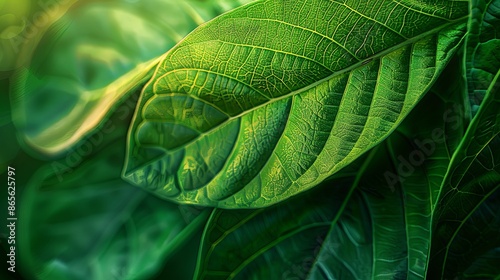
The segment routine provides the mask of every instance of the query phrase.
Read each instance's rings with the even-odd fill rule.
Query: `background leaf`
[[[22,0],[14,2],[5,0],[1,0],[0,4],[0,78],[2,79],[9,76],[14,70],[29,60],[29,56],[25,54],[20,56],[21,48],[29,45],[33,46],[39,38],[38,35],[48,27],[49,23],[61,17],[64,13],[76,0],[71,0],[48,2],[38,2],[31,0]],[[43,10],[42,14],[39,10]]]
[[[432,221],[436,232],[433,249],[432,275],[442,276],[447,273],[456,273],[462,271],[463,266],[459,265],[453,260],[448,260],[448,256],[454,254],[453,243],[462,241],[455,239],[460,237],[460,232],[469,230],[464,225],[473,217],[475,212],[480,210],[482,204],[500,188],[500,139],[500,114],[498,110],[500,103],[500,68],[498,68],[494,78],[486,91],[486,95],[478,112],[473,120],[453,157],[441,187],[435,216]],[[476,255],[486,248],[474,247]],[[462,233],[469,237],[469,233]],[[488,242],[494,244],[493,239]]]
[[[260,1],[241,7],[219,17],[193,32],[167,54],[143,92],[129,136],[129,150],[123,178],[165,198],[186,203],[231,208],[263,207],[276,203],[316,185],[380,142],[392,132],[435,81],[462,39],[468,11],[467,3],[459,1],[418,2],[412,1],[344,1],[309,0],[305,1]]]
[[[483,100],[487,89],[491,83],[500,67],[500,1],[492,0],[471,0],[471,15],[469,19],[469,24],[467,40],[467,50],[466,54],[467,70],[469,97],[473,112],[475,113]]]
[[[500,191],[497,190],[491,195],[470,215],[449,245],[447,263],[446,263],[448,275],[452,276],[454,273],[460,279],[498,279],[500,276],[500,269],[498,265],[500,261],[500,214]]]
[[[497,264],[500,258],[500,248],[496,247],[485,254],[478,257],[470,267],[466,271],[464,274],[464,279],[477,279],[481,277],[491,279],[499,279],[500,275]]]
[[[110,110],[117,108],[117,104],[123,101],[126,96],[150,78],[149,70],[158,63],[158,58],[197,26],[223,12],[249,1],[245,0],[238,1],[159,0],[155,1],[108,1],[104,2],[82,1],[72,7],[57,21],[48,23],[47,31],[36,29],[40,38],[36,45],[26,43],[21,51],[22,57],[32,57],[25,67],[20,68],[12,78],[12,96],[14,112],[14,121],[22,138],[30,148],[51,156],[60,154],[73,146],[98,126],[102,125]],[[50,5],[51,9],[39,11],[41,15],[61,10],[57,2]]]
[[[473,106],[481,105],[451,162],[441,188],[436,213],[433,222],[435,233],[433,238],[432,261],[430,268],[430,276],[435,277],[446,275],[466,277],[477,274],[479,269],[485,269],[491,277],[493,272],[500,273],[487,264],[500,260],[495,252],[499,242],[498,211],[494,205],[500,185],[500,161],[497,157],[500,153],[500,115],[498,111],[500,84],[500,63],[497,57],[484,56],[488,53],[495,54],[500,45],[497,32],[499,24],[500,1],[475,1],[471,2],[471,15],[469,25],[470,32],[467,41],[467,73],[470,101]]]
[[[208,216],[207,210],[201,209],[193,211],[157,198],[146,192],[123,181],[120,176],[121,168],[124,158],[126,127],[131,115],[124,119],[120,113],[124,105],[110,119],[111,124],[103,132],[103,139],[99,144],[88,139],[83,147],[91,151],[91,155],[84,157],[78,153],[79,148],[63,160],[45,164],[31,179],[20,200],[18,226],[17,248],[23,275],[29,279],[148,279],[160,271],[166,260],[174,254],[199,231],[205,223]],[[82,157],[81,161],[74,166],[68,165],[67,159]]]

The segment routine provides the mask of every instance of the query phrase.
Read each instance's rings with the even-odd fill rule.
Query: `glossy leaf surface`
[[[344,1],[308,0],[304,1],[258,1],[229,12],[194,31],[166,55],[142,94],[129,135],[128,161],[124,171],[124,178],[163,197],[184,203],[233,208],[263,207],[276,203],[314,186],[347,165],[388,136],[411,110],[435,81],[463,38],[468,9],[466,2],[456,1],[421,2],[409,1]]]

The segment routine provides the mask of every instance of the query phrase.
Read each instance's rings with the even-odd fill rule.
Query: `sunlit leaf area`
[[[3,188],[0,197],[0,241],[2,268],[0,279],[46,280],[253,279],[346,279],[500,279],[500,0],[84,0],[0,0],[0,171]]]

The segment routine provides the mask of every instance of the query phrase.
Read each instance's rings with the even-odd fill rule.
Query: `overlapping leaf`
[[[496,52],[500,47],[500,41],[495,30],[499,30],[500,1],[473,1],[470,25],[471,34],[468,39],[467,57],[468,61],[468,80],[469,94],[479,94],[479,99],[471,98],[471,102],[481,102],[479,109],[453,157],[441,188],[438,203],[433,220],[435,231],[433,242],[433,261],[430,267],[431,276],[436,277],[452,273],[459,274],[464,272],[464,267],[471,261],[495,247],[495,238],[483,243],[482,246],[475,242],[482,237],[473,233],[478,223],[477,219],[487,219],[491,207],[485,202],[491,200],[490,196],[495,196],[500,186],[500,114],[498,110],[500,104],[500,64]],[[478,226],[483,227],[486,237],[488,232],[482,224],[489,223],[481,220]],[[491,223],[498,218],[496,212],[489,219]],[[498,230],[493,229],[491,236],[498,236]]]
[[[468,220],[481,206],[483,202],[500,189],[500,114],[498,110],[500,103],[500,69],[488,90],[482,104],[459,148],[453,157],[441,189],[434,224],[436,232],[434,251],[434,269],[442,270],[440,274],[444,274],[448,271],[458,271],[460,267],[455,264],[448,264],[447,259],[449,254],[453,254],[450,250],[451,245]],[[446,263],[442,268],[439,263]]]
[[[330,1],[325,0],[285,1],[257,1],[232,11],[197,29],[166,55],[142,94],[129,137],[128,161],[124,171],[124,178],[163,197],[181,202],[230,208],[267,206],[283,200],[316,185],[351,162],[392,132],[434,82],[463,37],[468,8],[466,2],[456,1],[419,2],[411,1]]]
[[[492,0],[472,0],[471,6],[472,6],[469,22],[467,41],[467,50],[466,54],[467,70],[469,97],[473,112],[476,112],[484,97],[488,88],[500,67],[500,1]]]
[[[452,139],[459,139],[463,133],[464,110],[455,106],[463,106],[463,96],[459,95],[461,85],[457,82],[457,87],[448,87],[446,92],[434,92],[424,100],[393,135],[370,153],[360,168],[357,177],[330,180],[312,191],[268,208],[255,210],[228,210],[218,209],[214,211],[205,230],[196,279],[419,279],[425,278],[431,244],[431,219],[440,185],[453,152],[458,143]],[[430,112],[424,109],[430,106],[436,109]],[[455,62],[450,69],[460,69]],[[433,120],[433,126],[422,120]],[[451,78],[457,75],[450,75],[443,79]]]

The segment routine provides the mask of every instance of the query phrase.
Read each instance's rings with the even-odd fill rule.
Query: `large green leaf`
[[[215,209],[205,230],[197,272],[198,279],[421,279],[425,278],[431,244],[431,218],[440,184],[445,175],[452,154],[458,143],[453,140],[463,135],[463,108],[456,109],[457,104],[463,104],[464,96],[458,94],[461,84],[457,83],[457,87],[451,86],[443,93],[438,86],[432,91],[398,129],[383,143],[372,150],[354,178],[335,179],[324,183],[316,189],[271,207],[257,210],[237,210]],[[444,76],[442,82],[462,74],[458,71],[452,71],[453,75]],[[454,62],[450,70],[461,70]],[[425,110],[432,105],[434,110]]]
[[[183,0],[129,1],[114,0],[104,2],[82,1],[73,7],[54,23],[46,24],[51,27],[45,32],[39,29],[36,35],[40,37],[38,45],[27,45],[19,52],[21,57],[32,57],[28,64],[14,75],[12,95],[14,114],[13,118],[22,139],[32,148],[49,155],[56,155],[74,146],[77,142],[103,124],[110,111],[116,107],[133,89],[143,85],[151,76],[150,69],[157,64],[159,57],[200,24],[216,16],[249,0],[232,1],[222,0],[217,1]],[[49,12],[62,11],[57,5]]]
[[[313,187],[354,160],[388,136],[398,125],[433,84],[463,38],[468,11],[467,1],[331,1],[327,0],[285,1],[270,0],[255,2],[226,13],[194,31],[166,55],[142,94],[129,135],[128,161],[124,169],[124,178],[165,198],[181,202],[230,208],[268,206]]]
[[[467,49],[466,56],[467,70],[469,97],[473,111],[475,112],[484,98],[487,89],[491,83],[500,67],[500,1],[494,0],[472,0],[471,4],[472,8],[469,23],[469,30],[467,38]]]
[[[16,242],[21,270],[26,279],[49,279],[53,280],[82,279],[147,279],[159,271],[166,259],[172,256],[205,224],[208,213],[204,208],[192,211],[188,208],[167,202],[123,181],[120,175],[124,158],[126,127],[131,115],[124,121],[120,112],[124,105],[111,118],[113,126],[106,128],[101,143],[87,141],[85,147],[93,153],[82,159],[78,165],[67,166],[66,159],[82,157],[76,151],[63,160],[46,164],[33,176],[19,199],[18,233]]]

